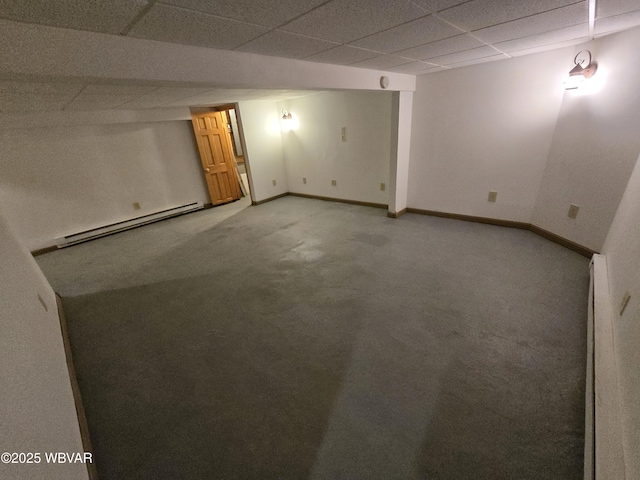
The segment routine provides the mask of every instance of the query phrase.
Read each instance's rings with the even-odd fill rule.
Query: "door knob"
[[[211,170],[209,168],[205,168],[205,172],[209,172]]]

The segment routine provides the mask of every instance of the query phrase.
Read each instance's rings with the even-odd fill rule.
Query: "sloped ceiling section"
[[[0,18],[21,22],[39,24],[195,46],[255,53],[264,55],[414,74],[421,74],[581,43],[590,38],[640,25],[640,0],[372,0],[59,0],[0,0]],[[127,95],[118,90],[113,99],[114,105]],[[83,90],[82,97],[92,94]],[[590,21],[589,8],[594,12]]]

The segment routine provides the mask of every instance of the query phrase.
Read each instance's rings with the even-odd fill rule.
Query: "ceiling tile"
[[[187,87],[162,87],[146,95],[134,99],[117,107],[120,109],[143,109],[163,106],[181,99],[193,96],[212,90],[211,88]]]
[[[427,13],[415,4],[408,0],[334,0],[291,22],[280,29],[341,43],[347,43],[363,37],[423,16]]]
[[[279,26],[297,17],[319,5],[326,2],[326,0],[220,0],[213,1],[206,0],[161,0],[161,3],[170,4],[216,15],[274,28]]]
[[[581,39],[575,39],[557,43],[517,51],[509,52],[509,56],[516,57],[552,50],[562,48],[579,44],[588,41],[588,37],[585,37]],[[569,57],[569,67],[573,66],[572,62],[573,56]]]
[[[424,8],[426,10],[434,13],[466,2],[469,0],[412,0],[417,4]]]
[[[376,52],[364,49],[357,48],[345,45],[342,45],[304,58],[305,61],[309,61],[342,65],[346,65],[380,56],[380,52]]]
[[[596,35],[604,34],[631,28],[640,24],[640,11],[638,11],[625,14],[619,15],[598,20],[595,23],[595,31]]]
[[[44,94],[63,95],[72,98],[80,92],[85,87],[83,84],[69,83],[45,83],[33,82],[11,81],[0,81],[0,94]]]
[[[588,6],[586,2],[582,2],[577,4],[536,15],[526,18],[479,30],[473,33],[479,38],[489,43],[495,43],[538,34],[579,24],[588,22]]]
[[[0,0],[0,18],[72,29],[86,30],[103,33],[118,34],[123,31],[143,7],[148,3],[144,0],[50,0]]]
[[[21,113],[37,111],[60,111],[73,97],[68,95],[54,94],[18,93],[0,93],[0,112],[9,113]]]
[[[598,0],[596,3],[596,19],[604,18],[632,12],[640,10],[640,2],[637,0]]]
[[[286,32],[275,30],[253,40],[237,49],[238,51],[289,58],[299,58],[308,56],[334,47],[338,44],[335,43]]]
[[[187,97],[164,105],[165,107],[184,106],[203,106],[208,104],[224,102],[225,100],[234,101],[237,97],[256,92],[256,90],[246,89],[215,89],[196,95]]]
[[[385,55],[377,57],[371,59],[351,64],[351,66],[363,68],[378,69],[385,69],[396,66],[412,62],[412,60],[399,57],[391,55]]]
[[[582,3],[586,6],[587,1],[567,0],[527,0],[523,1],[503,0],[475,0],[444,11],[438,14],[443,18],[464,29],[470,31],[515,20],[576,3]]]
[[[145,95],[159,88],[157,87],[149,86],[127,85],[108,85],[90,84],[83,89],[80,96],[95,95],[114,95],[137,96]]]
[[[445,65],[447,66],[452,64],[496,55],[498,52],[494,49],[488,46],[481,47],[456,53],[430,58],[428,62],[440,65]]]
[[[389,67],[389,70],[398,73],[411,74],[416,75],[432,71],[439,70],[444,70],[444,67],[435,66],[431,64],[423,62],[414,62],[410,63],[393,67]]]
[[[455,68],[473,65],[490,62],[500,60],[511,58],[504,54],[499,54],[497,55],[493,55],[485,57],[473,59],[449,65],[454,68]]]
[[[583,24],[530,36],[504,42],[494,44],[495,47],[504,52],[510,52],[533,48],[557,43],[575,39],[581,39],[588,36],[588,24]]]
[[[73,99],[69,104],[65,106],[64,110],[71,111],[81,111],[98,110],[111,109],[119,106],[135,98],[134,96],[118,95],[81,95]]]
[[[413,58],[420,60],[424,60],[435,57],[447,54],[454,53],[483,46],[485,44],[469,35],[464,34],[442,40],[417,47],[401,51],[396,53],[404,57]]]
[[[134,37],[190,45],[223,49],[233,49],[266,32],[267,28],[210,15],[191,11],[180,8],[156,4],[133,28],[129,34]]]
[[[429,14],[429,16],[421,18],[359,40],[352,43],[352,45],[388,53],[390,53],[431,42],[456,35],[461,32],[435,16]]]

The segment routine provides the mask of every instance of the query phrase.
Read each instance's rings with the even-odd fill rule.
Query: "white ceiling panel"
[[[71,99],[81,91],[83,90],[84,86],[83,84],[70,83],[45,83],[33,82],[11,81],[0,81],[0,94],[45,94],[68,96]]]
[[[267,28],[211,15],[194,12],[180,8],[156,4],[132,29],[129,35],[134,37],[197,46],[225,49],[233,49],[265,33]]]
[[[127,102],[132,100],[137,97],[118,95],[80,95],[74,99],[64,107],[64,110],[71,111],[85,111],[111,109],[119,106]]]
[[[495,61],[510,58],[504,54],[499,54],[497,55],[493,55],[486,57],[478,58],[448,65],[451,67],[455,68],[473,65]]]
[[[563,42],[568,40],[584,38],[588,36],[588,26],[587,23],[552,31],[499,43],[495,44],[495,47],[506,53],[517,51]]]
[[[454,64],[491,56],[498,54],[496,50],[488,46],[487,46],[477,48],[456,53],[430,58],[428,62],[436,64],[448,66]]]
[[[365,60],[380,56],[380,52],[357,48],[345,45],[342,45],[331,49],[321,52],[305,58],[304,60],[323,63],[346,65]]]
[[[433,15],[421,18],[353,42],[352,45],[364,48],[375,50],[386,53],[391,53],[457,35],[461,32]]]
[[[514,21],[491,27],[474,32],[478,38],[488,43],[495,43],[538,34],[567,27],[573,26],[581,23],[585,24],[588,20],[588,6],[586,2],[582,2],[573,5]]]
[[[351,66],[362,68],[379,69],[383,70],[389,68],[413,62],[411,61],[413,60],[391,55],[385,55],[377,57],[371,59],[351,64]]]
[[[602,19],[596,20],[595,25],[595,31],[596,35],[600,35],[628,29],[640,25],[640,11],[637,11],[626,14],[619,15]]]
[[[414,62],[389,68],[389,70],[397,73],[401,73],[417,75],[435,71],[448,69],[445,67],[435,66],[431,64],[424,62]]]
[[[439,15],[461,28],[470,31],[515,20],[576,3],[588,4],[585,0],[522,0],[518,1],[500,0],[474,0],[441,12]]]
[[[133,97],[145,95],[158,89],[158,87],[149,86],[127,85],[107,85],[89,84],[82,91],[81,96],[104,95],[112,95],[131,96]]]
[[[363,37],[426,15],[425,10],[408,0],[334,0],[320,7],[285,25],[281,29],[292,32],[341,43],[348,43]]]
[[[414,2],[422,7],[428,11],[434,13],[466,2],[469,0],[413,0]]]
[[[256,92],[256,90],[242,89],[235,90],[233,89],[215,89],[194,96],[190,96],[164,105],[165,107],[184,106],[193,106],[204,105],[226,101],[228,99],[232,99],[236,102],[236,98],[243,97],[251,93]]]
[[[640,0],[597,0],[596,5],[596,19],[604,18],[637,11],[640,11]]]
[[[211,88],[195,87],[162,87],[148,94],[136,98],[117,107],[120,109],[144,109],[164,106],[168,104],[182,99],[200,94],[212,90]]]
[[[413,58],[420,60],[424,60],[443,55],[468,50],[486,45],[470,35],[464,34],[442,40],[417,47],[401,51],[396,53],[404,57]]]
[[[279,26],[326,2],[326,0],[218,0],[214,1],[208,0],[161,0],[160,3],[170,4],[183,7],[202,12],[274,28]]]
[[[73,96],[60,94],[13,93],[0,93],[0,112],[7,113],[21,113],[39,111],[60,111],[72,100]]]
[[[141,0],[0,0],[0,18],[8,19],[28,23],[33,23],[80,30],[88,30],[103,33],[120,34],[146,5],[147,1]]]
[[[528,49],[511,52],[508,53],[513,57],[523,56],[531,54],[538,53],[555,49],[563,48],[581,43],[582,43],[588,40],[588,37],[585,37],[581,39],[574,39],[567,41]],[[574,57],[571,54],[568,58],[568,69],[574,66],[573,61]]]
[[[290,58],[302,58],[334,47],[339,44],[335,43],[277,30],[274,30],[266,34],[253,40],[237,49],[238,51]]]

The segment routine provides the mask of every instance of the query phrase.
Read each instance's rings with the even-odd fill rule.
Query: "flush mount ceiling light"
[[[585,81],[585,80],[590,78],[597,72],[597,63],[591,61],[591,53],[587,50],[580,51],[575,57],[574,62],[575,66],[570,70],[568,78],[563,83],[566,90],[573,90],[579,88]]]
[[[284,120],[291,120],[292,118],[292,114],[285,109],[283,109],[282,112],[283,113],[282,118]]]

